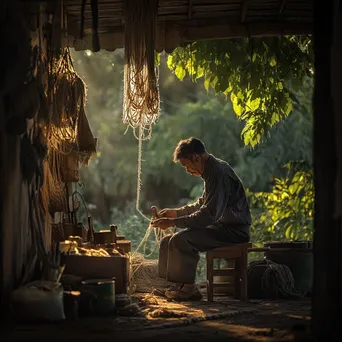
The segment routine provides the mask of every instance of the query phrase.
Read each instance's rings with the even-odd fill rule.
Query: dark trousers
[[[200,229],[185,229],[173,235],[169,235],[162,239],[159,252],[159,276],[171,282],[190,284],[195,282],[197,265],[199,260],[199,252],[204,252],[216,248],[225,246],[236,243],[244,243],[249,242],[249,226],[237,226],[227,227],[210,226]]]

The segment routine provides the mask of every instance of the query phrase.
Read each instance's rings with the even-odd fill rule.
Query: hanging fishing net
[[[85,114],[86,88],[83,81],[76,72],[73,65],[70,50],[64,49],[52,59],[50,69],[50,84],[49,103],[52,104],[49,111],[49,119],[46,128],[46,132],[49,143],[49,147],[63,154],[68,154],[72,151],[76,151],[82,162],[87,163],[91,157],[96,153],[96,140],[93,136]]]

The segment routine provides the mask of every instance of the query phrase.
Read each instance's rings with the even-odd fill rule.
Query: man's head
[[[186,170],[190,174],[196,176],[201,176],[203,173],[205,162],[208,158],[208,154],[203,143],[199,139],[193,138],[189,138],[180,141],[177,146],[174,152],[173,156],[173,160],[175,163],[180,162],[181,164]]]

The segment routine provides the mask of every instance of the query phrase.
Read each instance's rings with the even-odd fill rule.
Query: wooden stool
[[[214,293],[214,287],[222,286],[222,284],[214,284],[214,276],[223,276],[234,275],[234,281],[235,297],[243,301],[247,300],[247,269],[248,249],[252,247],[252,243],[244,243],[242,244],[233,244],[228,246],[217,248],[213,250],[207,251],[206,255],[207,267],[207,295],[208,301],[213,301]],[[235,268],[218,269],[214,269],[213,263],[214,259],[218,259],[235,260]]]

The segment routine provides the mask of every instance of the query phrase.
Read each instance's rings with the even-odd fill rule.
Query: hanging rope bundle
[[[48,162],[46,166],[49,172],[45,174],[52,179],[50,182],[53,186],[49,186],[49,182],[46,182],[43,193],[44,202],[44,211],[48,207],[50,212],[62,211],[66,208],[64,197],[66,196],[63,184],[67,182],[75,182],[79,180],[79,175],[78,171],[80,164],[86,164],[89,160],[96,152],[96,140],[93,136],[88,122],[85,113],[86,88],[84,82],[77,74],[73,65],[70,50],[67,48],[56,52],[53,48],[49,60],[49,74],[48,103],[51,103],[48,113],[48,117],[44,126],[46,139],[48,142]]]
[[[54,59],[50,77],[52,77],[53,86],[52,87],[53,91],[51,95],[52,101],[52,107],[50,113],[50,120],[47,134],[50,146],[62,153],[67,154],[72,150],[78,150],[77,143],[77,125],[79,116],[84,110],[86,91],[85,85],[83,81],[77,74],[74,69],[69,49],[64,49],[58,58]]]
[[[157,70],[155,64],[155,49],[154,45],[155,39],[156,19],[158,4],[158,0],[125,0],[124,5],[125,31],[125,56],[124,79],[123,120],[123,122],[133,128],[133,132],[138,139],[150,139],[152,132],[152,125],[157,121],[160,111],[160,103],[158,79]],[[139,127],[139,134],[137,135],[135,131]]]
[[[149,222],[151,220],[142,213],[139,207],[140,200],[141,186],[142,150],[142,141],[152,138],[152,127],[156,122],[159,117],[160,111],[160,100],[158,78],[155,55],[155,40],[156,20],[158,5],[158,0],[125,0],[124,5],[125,35],[125,55],[124,78],[123,121],[123,123],[133,128],[133,133],[139,142],[138,149],[137,184],[136,211]],[[155,232],[156,242],[158,246],[160,238],[158,230],[149,226],[143,239],[133,254],[137,253],[141,246],[145,245],[152,232]]]

